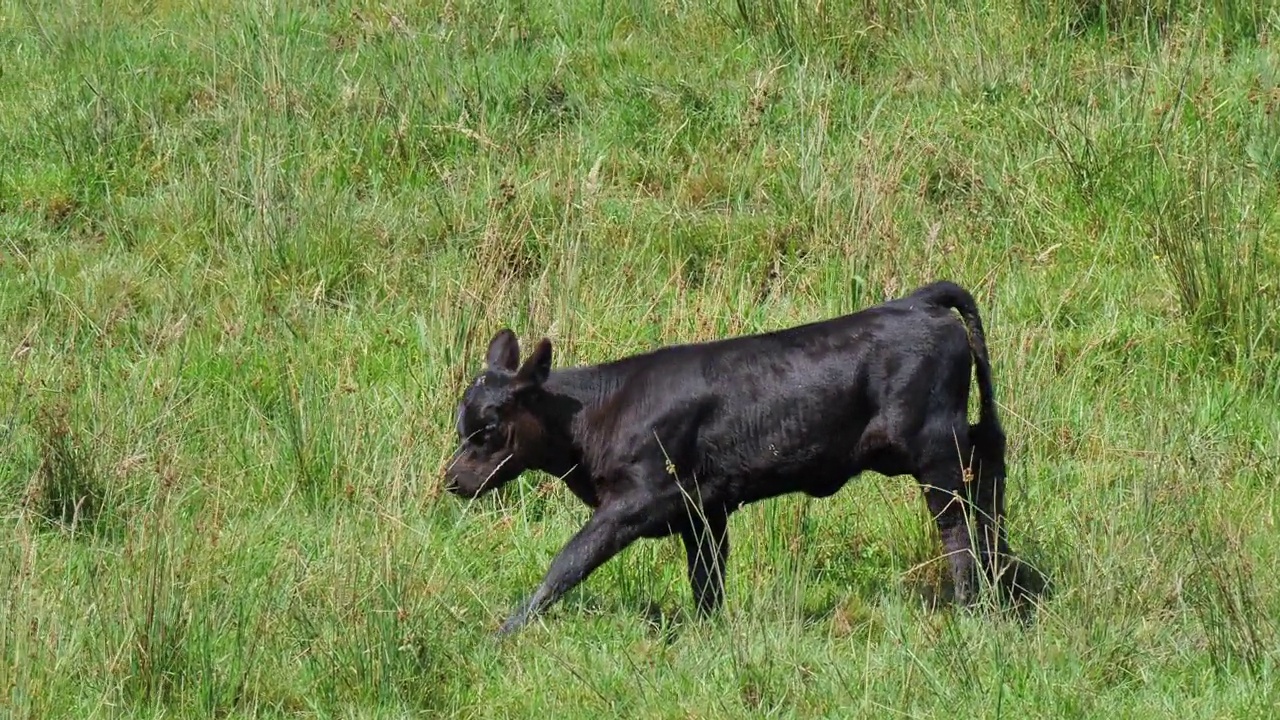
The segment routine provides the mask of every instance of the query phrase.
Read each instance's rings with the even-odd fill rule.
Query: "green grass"
[[[1202,0],[916,0],[473,3],[251,3],[234,0],[54,2],[0,2],[0,514],[0,705],[11,718],[92,717],[1264,717],[1277,693],[1280,418],[1280,6]],[[1010,446],[1012,542],[1058,586],[1032,625],[926,607],[942,573],[939,547],[913,480],[866,475],[829,500],[782,499],[735,514],[726,610],[719,622],[694,621],[678,540],[637,543],[509,643],[489,636],[587,514],[553,478],[531,475],[501,494],[469,505],[439,491],[458,393],[499,326],[554,339],[560,363],[601,361],[661,344],[776,328],[856,309],[941,277],[963,282],[980,299]]]

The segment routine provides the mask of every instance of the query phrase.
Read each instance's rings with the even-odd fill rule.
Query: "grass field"
[[[1264,718],[1280,701],[1280,472],[1280,4],[1205,0],[597,1],[256,3],[242,0],[3,0],[0,4],[0,635],[0,715],[7,717],[1009,717]],[[597,362],[666,343],[778,328],[860,308],[942,277],[971,287],[983,311],[1010,451],[1010,539],[1057,587],[1030,624],[928,606],[944,571],[936,536],[913,480],[867,475],[826,501],[784,498],[735,514],[725,613],[714,623],[695,619],[678,539],[637,543],[509,642],[490,635],[588,513],[553,477],[533,474],[471,505],[440,492],[439,473],[453,446],[453,407],[494,331],[507,324],[526,342],[550,336],[560,363]]]

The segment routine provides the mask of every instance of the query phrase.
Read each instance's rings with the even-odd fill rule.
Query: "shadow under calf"
[[[553,369],[551,341],[543,337],[522,364],[515,333],[503,328],[490,340],[485,367],[468,385],[458,405],[456,423],[460,444],[444,476],[448,491],[469,499],[494,491],[531,468],[557,475],[594,513],[556,555],[538,588],[507,618],[499,633],[515,631],[636,540],[678,534],[684,543],[689,583],[700,615],[710,614],[723,604],[724,572],[730,549],[726,520],[743,505],[793,492],[828,498],[864,471],[916,477],[938,527],[959,604],[976,602],[984,577],[1004,599],[1022,600],[1044,591],[1044,578],[1013,557],[1002,525],[1006,479],[1005,436],[998,417],[982,322],[971,294],[950,281],[922,285],[911,294],[843,316],[767,333],[664,347],[605,363]],[[966,413],[972,378],[977,377],[979,420],[970,426]]]

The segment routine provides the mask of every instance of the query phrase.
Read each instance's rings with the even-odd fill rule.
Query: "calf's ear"
[[[486,356],[487,364],[491,369],[509,371],[514,371],[519,361],[519,348],[517,339],[513,331],[507,328],[503,328],[495,334],[489,345]]]
[[[516,380],[518,384],[525,387],[541,385],[548,377],[551,369],[552,355],[552,346],[550,340],[544,337],[537,344],[533,352],[526,360],[516,375]]]

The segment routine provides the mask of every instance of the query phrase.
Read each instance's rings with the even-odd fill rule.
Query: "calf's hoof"
[[[508,637],[523,628],[529,621],[531,617],[530,605],[526,602],[513,612],[508,617],[494,634],[495,637],[500,638]]]
[[[1042,572],[1020,560],[1016,560],[1011,568],[1007,571],[1006,592],[1015,603],[1022,603],[1040,601],[1048,599],[1053,593],[1052,581]]]
[[[505,639],[517,633],[525,625],[524,621],[513,618],[508,618],[493,634],[496,639]]]

